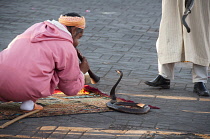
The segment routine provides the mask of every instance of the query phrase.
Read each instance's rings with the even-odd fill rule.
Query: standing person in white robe
[[[191,33],[188,33],[183,25],[181,20],[185,10],[185,0],[162,0],[162,15],[159,32],[159,37],[156,44],[158,56],[158,68],[159,74],[154,80],[150,81],[146,81],[145,84],[155,87],[159,87],[167,89],[171,88],[170,87],[170,80],[174,78],[174,67],[175,63],[184,61],[188,61],[193,63],[192,74],[192,81],[194,84],[194,88],[193,92],[197,93],[200,96],[210,96],[210,94],[205,84],[207,83],[208,77],[208,69],[210,62],[210,0],[195,0],[194,5],[191,12],[186,19],[186,21],[191,29]]]

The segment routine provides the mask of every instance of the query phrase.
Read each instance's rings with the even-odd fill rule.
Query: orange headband
[[[78,17],[66,16],[61,15],[59,19],[58,20],[60,23],[66,26],[73,26],[83,29],[85,28],[85,19],[82,15],[82,17]]]

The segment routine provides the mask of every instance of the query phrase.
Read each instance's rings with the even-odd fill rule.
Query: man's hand
[[[85,74],[90,68],[89,69],[89,65],[87,60],[84,56],[79,66],[81,71]]]

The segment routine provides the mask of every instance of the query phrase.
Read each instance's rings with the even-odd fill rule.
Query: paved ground
[[[92,70],[102,78],[99,84],[93,86],[108,94],[118,77],[115,71],[117,69],[124,71],[124,76],[117,89],[117,94],[119,97],[160,107],[162,109],[152,109],[148,114],[138,115],[115,112],[84,114],[38,118],[26,118],[4,129],[0,129],[0,138],[8,138],[12,139],[23,138],[71,139],[75,138],[82,139],[91,138],[96,139],[101,138],[106,139],[138,139],[149,138],[153,139],[170,138],[210,138],[210,98],[199,97],[192,92],[193,88],[191,81],[191,64],[177,64],[175,71],[175,79],[172,83],[170,90],[166,90],[148,87],[144,83],[144,81],[153,79],[157,74],[157,58],[155,46],[156,42],[161,14],[161,0],[55,0],[51,1],[33,0],[0,0],[0,45],[1,51],[17,35],[21,33],[34,23],[49,19],[57,19],[60,14],[64,14],[70,12],[77,12],[86,17],[87,22],[87,26],[85,34],[81,41],[79,48],[88,59]],[[0,124],[4,123],[8,120],[2,120]],[[207,85],[210,90],[210,83]]]

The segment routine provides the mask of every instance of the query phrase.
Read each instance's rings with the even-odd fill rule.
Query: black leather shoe
[[[160,75],[158,75],[154,80],[150,81],[147,81],[144,83],[150,86],[156,87],[160,87],[164,89],[169,89],[170,87],[170,80],[168,79],[166,79]]]
[[[200,96],[210,96],[210,94],[205,85],[203,82],[197,82],[194,84],[194,88],[193,92],[198,94]]]

